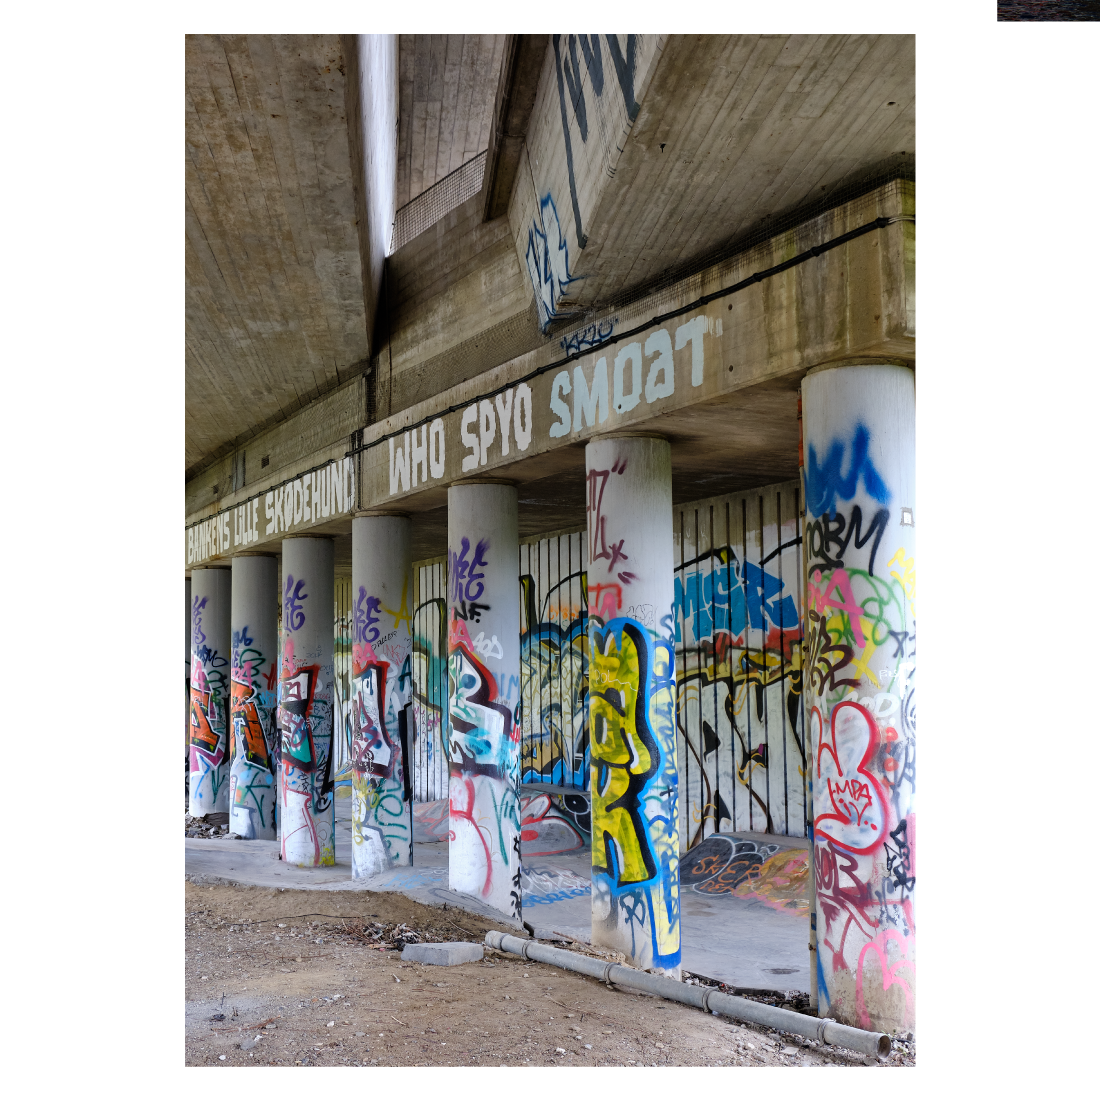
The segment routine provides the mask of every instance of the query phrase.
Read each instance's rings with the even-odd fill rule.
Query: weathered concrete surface
[[[488,147],[494,98],[507,35],[424,35],[400,35],[398,139],[396,181],[396,207],[404,205]]]
[[[345,104],[345,61],[339,35],[188,35],[186,39],[187,353],[186,451],[188,467],[210,459],[272,417],[282,419],[339,380],[341,374],[370,355],[371,319],[365,313]]]
[[[745,35],[553,35],[545,56],[536,102],[527,130],[527,172],[520,174],[509,211],[519,261],[529,278],[544,325],[651,280],[681,264],[826,194],[847,180],[911,160],[915,136],[913,35]]]
[[[465,963],[479,961],[484,957],[484,945],[476,943],[454,941],[443,943],[431,943],[407,944],[402,951],[402,960],[440,966],[453,966]]]
[[[703,890],[704,882],[686,884],[681,891],[682,968],[743,988],[809,991],[808,922],[806,843],[797,839],[746,833],[731,835],[731,840],[773,850],[763,862],[760,878]],[[330,891],[392,891],[428,905],[455,907],[509,924],[524,934],[519,922],[509,920],[474,897],[457,894],[447,888],[447,844],[416,842],[413,868],[394,868],[372,879],[351,879],[350,799],[337,800],[336,865],[327,867],[297,867],[280,862],[276,842],[185,839],[185,872],[190,881],[212,885],[235,883],[260,887]],[[559,932],[585,943],[591,940],[590,856],[586,851],[524,860],[522,880],[524,920],[542,932]]]
[[[797,401],[800,378],[815,365],[871,357],[912,362],[915,355],[914,188],[900,181],[838,208],[676,286],[615,313],[617,332],[740,280],[882,216],[900,220],[709,307],[715,321],[722,319],[722,337],[711,334],[718,362],[728,369],[710,373],[699,388],[691,385],[689,363],[673,394],[652,407],[644,401],[620,427],[658,431],[673,442],[673,499],[681,502],[797,476]],[[548,398],[535,409],[543,427],[525,452],[512,447],[506,457],[498,440],[490,447],[479,475],[491,471],[520,483],[520,532],[545,531],[548,514],[563,526],[583,523],[584,474],[582,442],[598,431],[607,431],[612,418],[551,439],[545,434],[557,418],[548,414]],[[394,500],[413,515],[413,557],[428,557],[446,551],[446,484],[459,470],[391,495],[389,447],[381,442],[362,458],[362,507]],[[350,433],[357,422],[355,405],[366,397],[349,385],[342,412],[331,398],[325,422],[311,411],[264,436],[264,447],[283,446],[283,464],[257,486],[265,491],[317,463],[344,456],[349,436],[336,434],[335,421]],[[509,387],[531,370],[562,357],[561,346],[545,345],[365,428],[366,444],[423,419],[443,415],[450,406],[461,410],[497,386]],[[188,487],[188,523],[216,512],[213,473],[193,480]],[[336,535],[350,531],[350,519],[327,519],[310,528]],[[446,440],[459,459],[465,452],[457,422]],[[254,485],[222,502],[228,508],[255,496]],[[611,384],[618,346],[604,350]],[[583,361],[589,386],[598,354]],[[673,348],[674,360],[691,353]],[[572,413],[573,394],[563,396]],[[297,428],[309,429],[300,441]]]

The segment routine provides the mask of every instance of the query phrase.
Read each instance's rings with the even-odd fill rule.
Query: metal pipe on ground
[[[889,1036],[846,1026],[829,1019],[822,1019],[733,996],[708,987],[694,986],[611,962],[548,946],[535,941],[496,931],[486,932],[484,943],[491,948],[573,971],[612,985],[648,993],[732,1018],[800,1035],[871,1056],[886,1056],[892,1048]]]

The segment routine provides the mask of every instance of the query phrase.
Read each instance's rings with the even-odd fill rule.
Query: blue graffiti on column
[[[808,511],[816,516],[835,513],[837,499],[845,501],[854,498],[861,478],[868,494],[880,504],[888,503],[891,494],[869,455],[870,433],[864,424],[860,423],[856,426],[850,446],[847,474],[840,472],[850,445],[840,439],[833,440],[823,460],[819,463],[814,445],[809,443],[806,466],[806,503]]]
[[[840,439],[833,440],[824,459],[819,463],[815,447],[809,443],[806,470],[807,541],[808,563],[811,570],[819,565],[827,569],[843,567],[849,543],[853,538],[857,550],[873,539],[869,557],[868,573],[873,576],[877,551],[889,518],[889,509],[879,508],[867,524],[860,505],[853,505],[846,516],[838,508],[838,501],[850,501],[855,497],[861,480],[868,495],[877,503],[885,505],[892,495],[869,455],[870,433],[864,424],[857,423],[850,446]],[[840,472],[847,454],[848,473]]]

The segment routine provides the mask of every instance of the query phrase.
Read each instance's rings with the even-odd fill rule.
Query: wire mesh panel
[[[587,789],[589,768],[588,718],[588,668],[586,550],[584,532],[570,532],[520,546],[521,626],[520,630],[522,719],[521,777],[524,782],[542,782],[575,789]]]
[[[333,761],[338,797],[350,795],[350,770],[352,735],[352,700],[351,695],[352,673],[352,633],[353,629],[352,586],[351,577],[336,577],[334,587],[335,600],[334,617],[334,700]]]
[[[393,253],[444,217],[449,212],[476,194],[481,189],[487,157],[486,149],[469,160],[396,211],[389,254]]]
[[[414,564],[416,606],[413,618],[413,711],[414,721],[413,744],[413,798],[421,802],[448,797],[448,771],[446,747],[448,739],[447,604],[447,574],[445,558]]]
[[[680,847],[685,850],[714,832],[752,831],[801,836],[805,834],[804,788],[805,748],[802,713],[801,546],[798,482],[791,482],[674,508],[677,623],[678,728],[680,735]]]

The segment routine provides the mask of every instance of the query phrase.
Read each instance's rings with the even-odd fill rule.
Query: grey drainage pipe
[[[872,1056],[885,1056],[891,1051],[890,1036],[846,1026],[829,1019],[822,1019],[729,995],[712,988],[690,985],[672,979],[546,945],[497,931],[486,932],[484,943],[491,948],[580,973],[608,984],[648,993],[704,1010],[807,1037]]]

